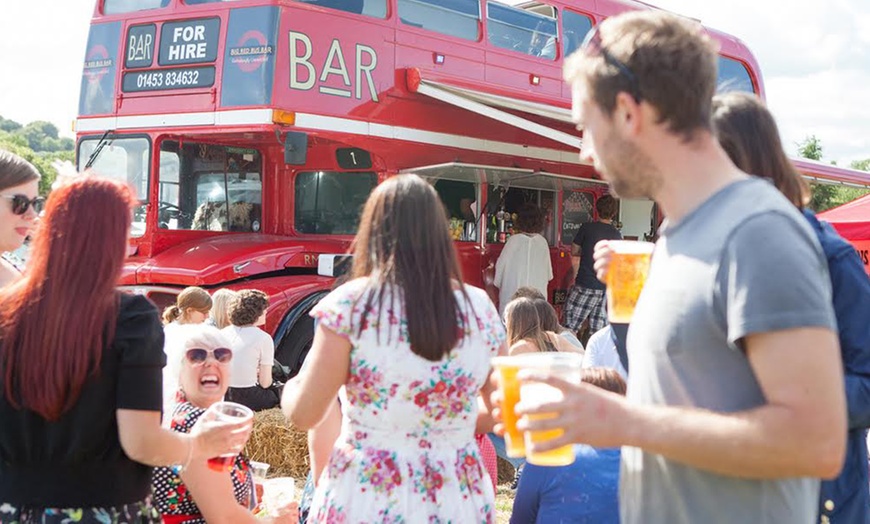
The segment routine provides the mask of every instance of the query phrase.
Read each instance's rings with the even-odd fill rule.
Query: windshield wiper
[[[114,131],[112,130],[107,130],[101,137],[97,145],[94,150],[89,157],[82,171],[89,169],[94,164],[105,145],[110,144],[114,140],[114,136],[110,139],[106,140],[108,135]]]

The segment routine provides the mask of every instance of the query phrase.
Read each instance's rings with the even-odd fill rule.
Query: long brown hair
[[[87,177],[64,185],[53,191],[48,200],[45,215],[36,234],[28,270],[22,279],[0,291],[0,350],[5,396],[12,407],[30,409],[48,420],[56,420],[75,404],[85,382],[98,372],[103,349],[113,340],[120,297],[115,289],[120,276],[126,251],[128,229],[135,200],[129,188],[111,180]]]
[[[796,207],[801,208],[808,204],[810,196],[808,186],[789,159],[784,151],[775,119],[760,99],[749,93],[732,92],[714,96],[713,101],[713,127],[720,144],[737,167],[746,173],[771,180],[775,187]]]
[[[524,298],[518,298],[508,303],[505,309],[505,320],[507,331],[508,348],[523,340],[533,343],[541,351],[552,351],[556,349],[549,340],[541,322],[537,307],[534,299]]]
[[[403,295],[411,347],[414,353],[430,361],[439,361],[456,346],[464,329],[460,306],[454,291],[454,283],[462,283],[461,272],[443,208],[433,187],[417,175],[399,175],[389,179],[375,188],[364,206],[358,232],[354,240],[352,278],[368,277],[369,281],[361,298],[365,303],[359,328],[360,332],[376,306],[379,317],[384,304],[387,288],[399,290]],[[390,292],[390,301],[396,297]],[[468,299],[464,289],[460,292]]]

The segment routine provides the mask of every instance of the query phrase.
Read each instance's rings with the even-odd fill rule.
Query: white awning
[[[502,110],[495,107],[518,111],[565,123],[572,123],[570,110],[522,100],[495,95],[449,85],[420,78],[419,83],[409,83],[413,91],[441,101],[558,142],[579,150],[581,146],[580,137],[552,128]]]

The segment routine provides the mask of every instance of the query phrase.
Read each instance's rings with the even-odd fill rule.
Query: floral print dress
[[[401,295],[386,292],[379,316],[376,306],[363,320],[361,313],[365,305],[366,279],[358,279],[341,286],[322,300],[311,313],[322,325],[348,338],[352,345],[349,377],[340,394],[344,418],[343,429],[315,492],[309,523],[494,523],[494,487],[483,465],[474,436],[477,413],[477,395],[490,371],[490,359],[504,343],[505,331],[494,306],[484,291],[466,285],[467,300],[460,290],[455,293],[461,305],[464,330],[458,346],[439,362],[431,362],[411,352]]]

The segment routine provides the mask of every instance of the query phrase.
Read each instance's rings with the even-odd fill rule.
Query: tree
[[[0,115],[0,130],[8,132],[16,131],[22,127],[21,124],[10,119],[5,119]]]
[[[798,155],[804,158],[819,161],[821,161],[823,153],[823,148],[820,140],[815,135],[811,135],[798,144],[797,142],[798,150]]]
[[[870,158],[861,160],[851,162],[850,167],[853,169],[870,172]]]
[[[811,195],[809,207],[817,213],[844,204],[867,194],[868,190],[857,188],[815,182],[810,183]],[[811,135],[798,144],[798,154],[805,158],[818,161],[822,161],[823,147],[821,142],[815,135]],[[870,159],[853,162],[850,166],[855,169],[870,170]]]

